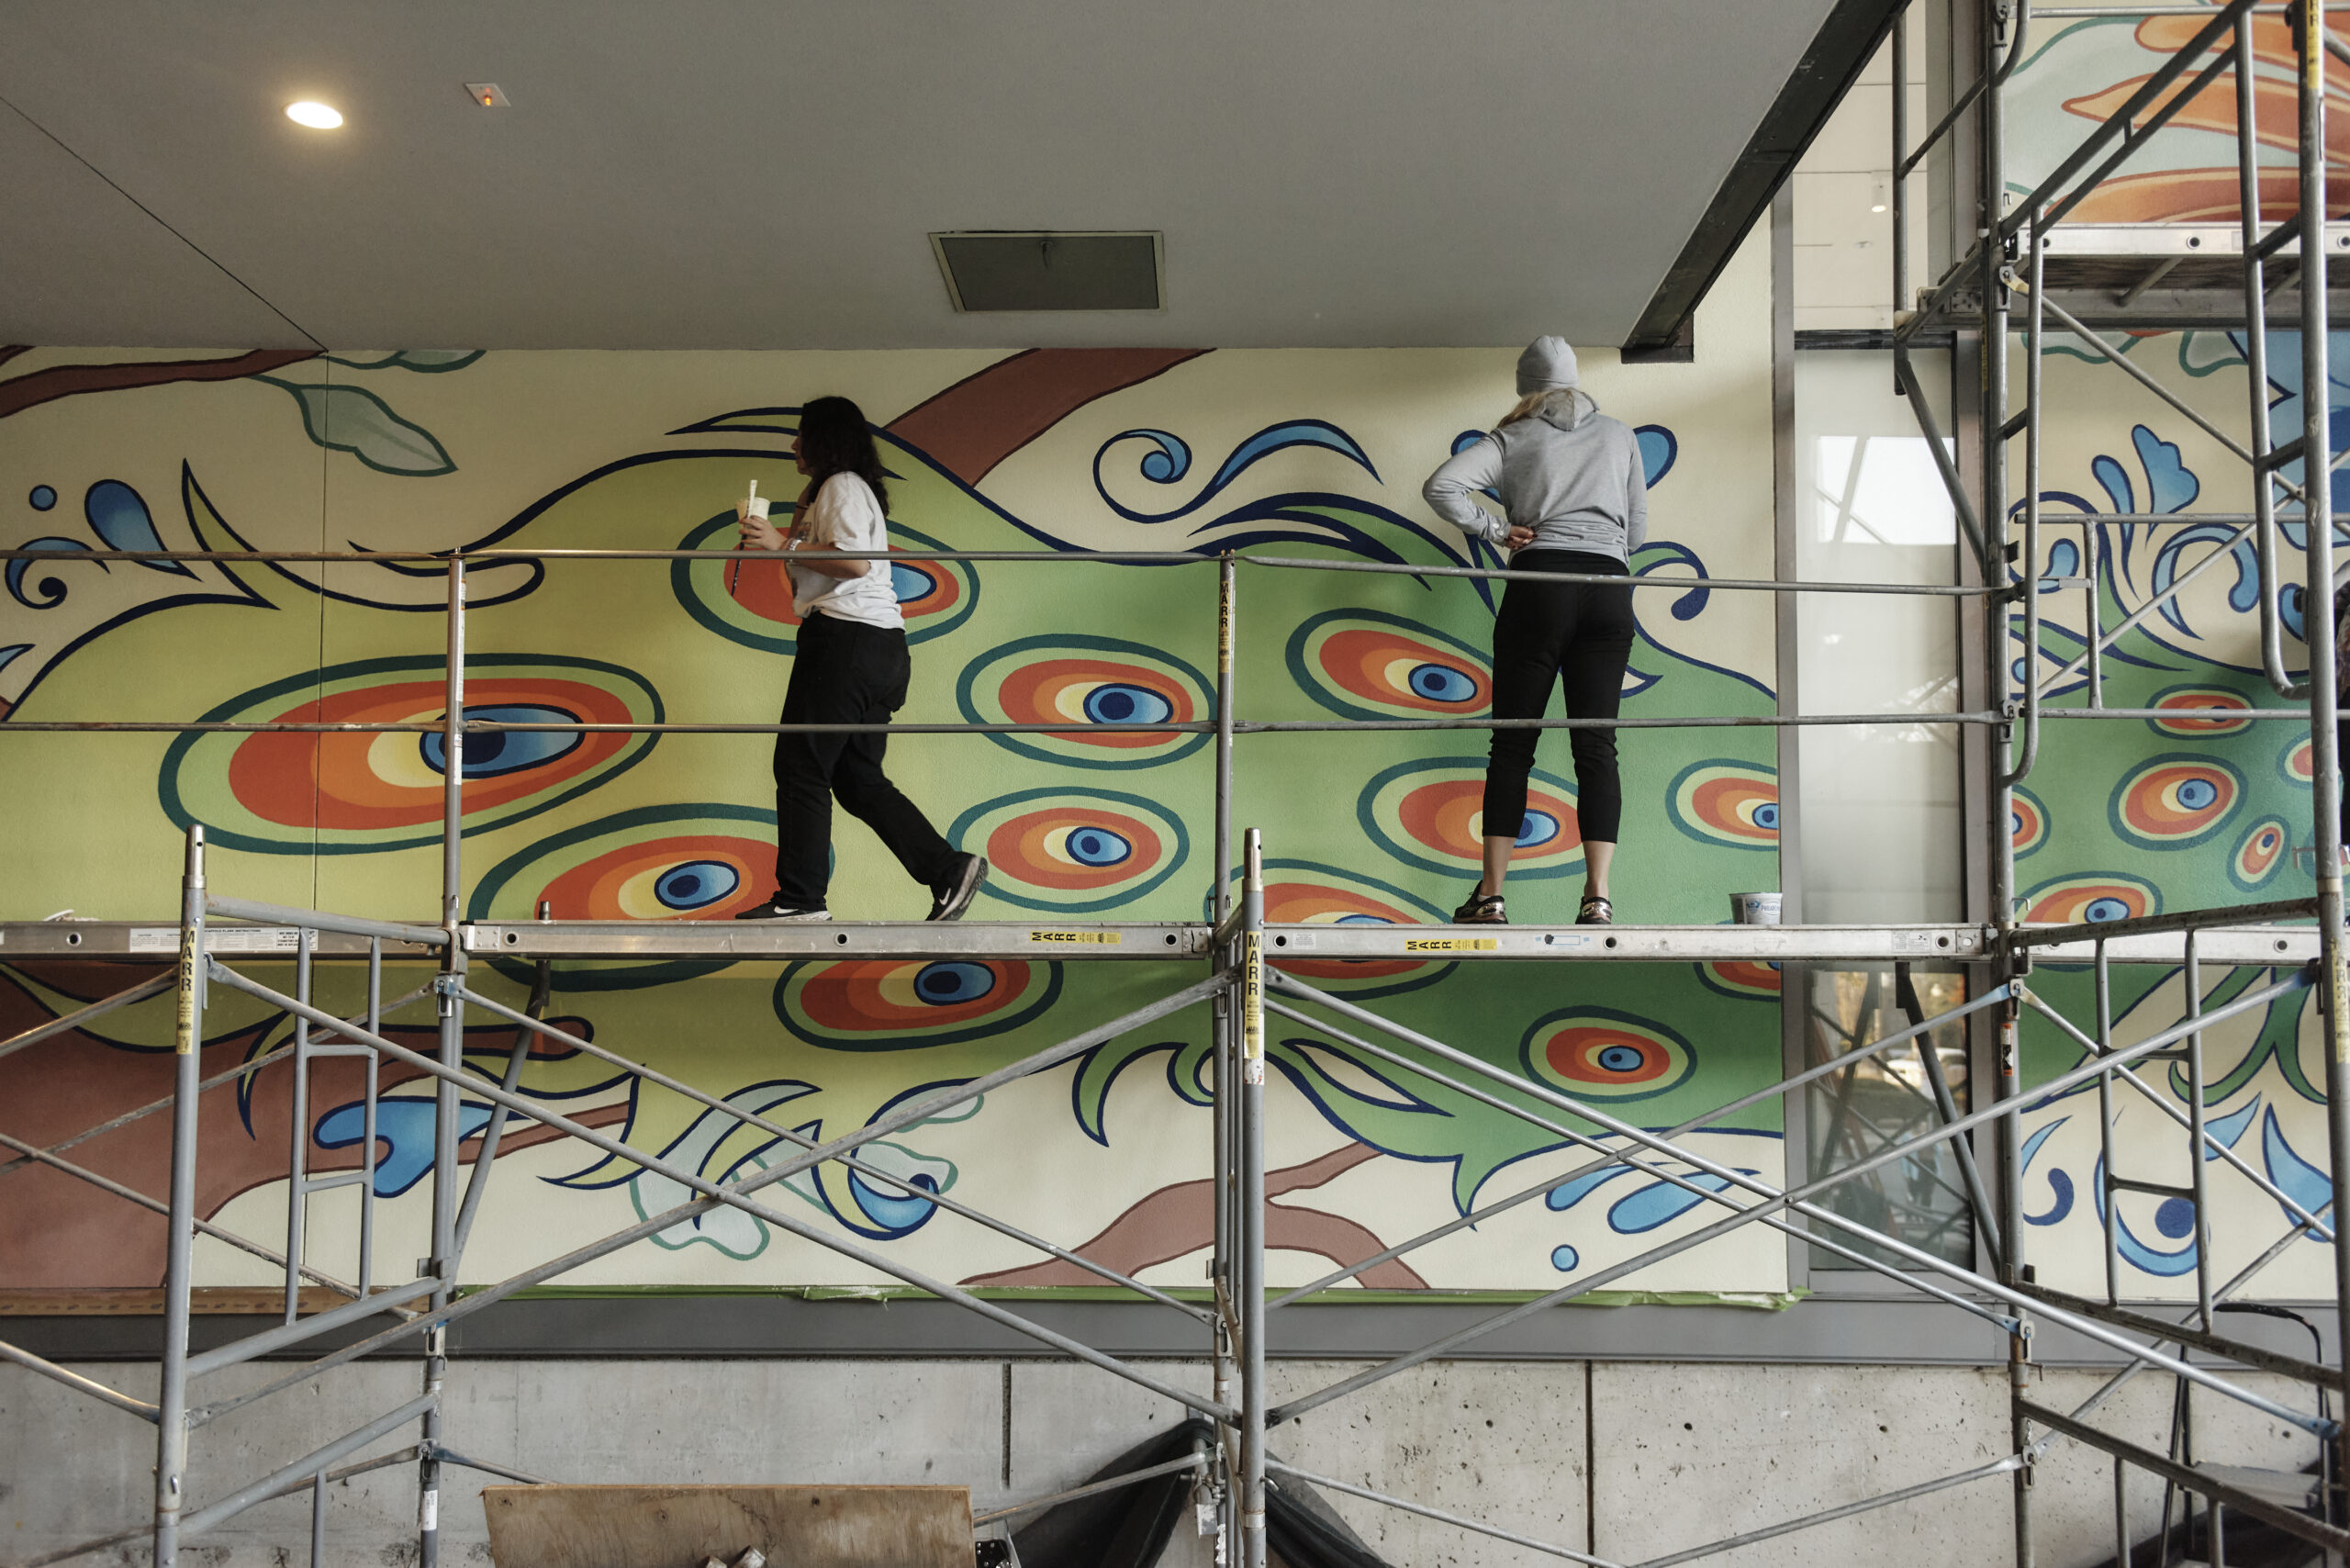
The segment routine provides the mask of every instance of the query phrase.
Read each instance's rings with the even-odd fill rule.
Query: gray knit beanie
[[[1520,397],[1544,391],[1577,386],[1578,370],[1573,349],[1561,338],[1551,334],[1538,339],[1524,351],[1516,364],[1516,391]]]

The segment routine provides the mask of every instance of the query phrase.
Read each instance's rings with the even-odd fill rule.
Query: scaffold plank
[[[1203,924],[1083,924],[1041,920],[1017,924],[979,923],[535,922],[469,924],[463,933],[468,953],[535,958],[654,957],[726,959],[802,959],[819,958],[1197,958],[1207,954],[1209,928]]]
[[[1887,926],[1792,925],[1596,925],[1437,927],[1363,924],[1267,925],[1268,957],[1310,954],[1318,958],[1360,959],[1423,957],[1452,958],[1548,958],[1676,961],[1753,960],[1877,961],[1981,958],[1991,949],[1983,927],[1968,924]]]

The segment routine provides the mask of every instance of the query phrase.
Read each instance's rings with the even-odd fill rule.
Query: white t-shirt
[[[799,515],[805,531],[802,548],[878,552],[888,549],[886,520],[872,488],[860,476],[844,470],[830,476]],[[859,577],[837,578],[801,566],[789,566],[796,611],[803,621],[813,611],[887,630],[903,627],[888,561],[863,562],[866,570]]]

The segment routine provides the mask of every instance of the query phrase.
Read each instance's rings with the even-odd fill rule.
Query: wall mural
[[[2284,707],[2260,671],[2257,562],[2232,524],[2063,525],[2064,515],[2099,510],[2180,514],[2249,510],[2249,472],[2238,458],[2078,344],[2054,334],[2046,373],[2052,419],[2043,469],[2043,578],[2089,579],[2108,633],[2209,557],[2224,554],[2174,600],[2113,641],[2104,655],[2104,702],[2116,707]],[[2041,765],[2015,803],[2016,883],[2031,919],[2087,919],[2311,895],[2315,890],[2307,732],[2285,722],[2156,721],[2052,725]],[[2089,1294],[2103,1291],[2101,1227],[2111,1224],[2127,1291],[2146,1295],[2190,1295],[2196,1247],[2192,1206],[2179,1200],[2123,1193],[2107,1215],[2093,1089],[2035,1108],[2025,1127],[2027,1244],[2045,1280]],[[2301,991],[2207,1034],[2207,1111],[2215,1137],[2309,1210],[2325,1203],[2323,1070],[2314,992]],[[2009,188],[2020,198],[2205,26],[2208,17],[2172,16],[2035,21],[2027,56],[2009,85]],[[2077,222],[2240,222],[2234,73],[2229,65],[2074,212]],[[2242,333],[2107,334],[2140,367],[2223,430],[2241,431],[2252,402]],[[2252,27],[2264,217],[2274,223],[2295,207],[2296,54],[2283,17],[2256,17]],[[2163,1103],[2118,1088],[2117,1162],[2128,1176],[2184,1182],[2187,1143],[2168,1113],[2185,1114],[2189,1092],[2183,1064],[2149,1063],[2138,1073]],[[2290,1215],[2212,1156],[2214,1261],[2223,1281],[2278,1237]],[[2054,701],[2085,702],[2086,592],[2044,588],[2042,675]],[[2187,1015],[2180,971],[2129,965],[2113,970],[2117,1038],[2143,1038]],[[2298,437],[2304,415],[2299,332],[2271,331],[2263,396],[2274,442]],[[2304,530],[2287,520],[2279,598],[2288,667],[2300,675]],[[2261,1275],[2255,1295],[2330,1295],[2321,1247],[2300,1244]],[[2027,1021],[2027,1077],[2042,1081],[2085,1059],[2077,1047],[2044,1020]],[[2043,969],[2032,983],[2076,1022],[2094,1018],[2094,976],[2085,968]],[[2208,1007],[2271,982],[2281,971],[2205,969]],[[2337,377],[2324,390],[2334,446],[2350,440],[2350,388]],[[2350,506],[2350,476],[2330,477],[2336,512]],[[2350,89],[2350,67],[2328,58],[2329,88]],[[2338,366],[2350,337],[2337,333],[2330,347]]]
[[[8,718],[438,718],[441,573],[427,566],[95,563],[93,547],[689,547],[727,540],[743,485],[789,497],[793,409],[818,391],[852,390],[883,428],[901,548],[1251,548],[1331,560],[1438,565],[1483,559],[1423,514],[1419,478],[1505,401],[1508,354],[1038,353],[1023,355],[387,354],[89,363],[43,351],[0,376],[7,537],[57,556],[10,566],[0,602],[0,691]],[[1064,734],[901,739],[891,765],[911,794],[997,868],[975,919],[1197,919],[1204,906],[1212,757],[1201,737],[1087,734],[1089,725],[1213,713],[1213,567],[904,562],[892,574],[916,647],[912,721],[1068,719]],[[180,830],[206,823],[217,887],[262,899],[415,918],[437,898],[441,756],[431,736],[0,736],[12,821],[4,916],[153,917],[171,907]],[[1166,991],[1176,966],[1102,962],[557,964],[551,1018],[812,1137],[835,1137],[939,1084],[968,1080]],[[477,918],[725,919],[769,890],[772,823],[763,739],[509,734],[465,756],[466,907]],[[1196,1285],[1210,1229],[1203,1016],[1181,1015],[869,1148],[875,1163],[1166,1285]],[[1628,714],[1766,714],[1774,709],[1769,605],[1704,583],[1770,573],[1768,366],[1751,252],[1708,306],[1715,349],[1693,367],[1593,367],[1600,401],[1642,427],[1656,537],[1635,566],[1692,585],[1640,593]],[[1663,1127],[1779,1077],[1779,974],[1764,964],[1517,966],[1299,960],[1300,975],[1645,1126]],[[469,711],[481,718],[772,720],[796,631],[772,562],[484,566],[473,574]],[[2307,782],[2277,725],[2160,726],[2056,744],[2019,806],[2020,880],[2042,917],[2129,913],[2306,888]],[[1279,1026],[1270,1159],[1274,1279],[1297,1282],[1583,1163],[1561,1140],[1301,1026]],[[1480,735],[1269,735],[1243,740],[1236,820],[1266,830],[1271,918],[1304,922],[1438,922],[1475,874]],[[1252,719],[1477,714],[1486,709],[1492,595],[1456,580],[1249,568],[1241,578],[1239,709]],[[1767,730],[1645,731],[1628,737],[1622,919],[1718,923],[1729,890],[1774,887],[1779,802]],[[1545,1290],[1705,1221],[1691,1193],[1617,1169],[1369,1271],[1374,1290]],[[236,1070],[288,1037],[285,1016],[216,991],[205,1050],[203,1211],[246,1235],[283,1234],[288,1089],[283,1072]],[[465,1262],[468,1281],[498,1278],[679,1201],[677,1185],[518,1126]],[[14,1286],[151,1287],[162,1275],[161,1225],[79,1182],[0,1166],[0,1275]],[[19,1054],[0,1128],[45,1145],[160,1097],[170,1075],[168,1004],[143,1004]],[[943,1277],[1006,1288],[1080,1289],[1095,1282],[903,1194],[831,1168],[787,1183],[812,1217]],[[2296,1193],[2320,1152],[2308,1019],[2289,1009],[2212,1038],[2215,1122]],[[524,1090],[714,1180],[769,1164],[778,1146],[586,1057],[536,1044],[521,1068]],[[722,1210],[574,1276],[594,1288],[866,1286],[878,1278],[751,1217]],[[2245,605],[2216,572],[2109,655],[2108,700],[2160,705],[2221,691],[2272,706],[2243,655]],[[2082,431],[2046,472],[2076,497],[2128,486],[2153,510],[2193,507],[2211,453],[2154,419]],[[2094,1126],[2071,1102],[2038,1112],[2030,1151],[2043,1279],[2095,1267]],[[1563,745],[1546,744],[1513,882],[1521,920],[1571,919],[1581,850]],[[386,1258],[422,1250],[430,1142],[428,1087],[395,1067],[378,1137]],[[1753,1227],[1649,1270],[1635,1284],[1768,1298],[1786,1286],[1784,1241]],[[150,970],[10,961],[0,952],[0,1032],[55,1015]],[[2193,528],[2098,552],[2108,624],[2200,555]],[[868,834],[840,828],[834,903],[846,918],[909,918],[912,892]],[[317,1167],[358,1167],[357,1063],[319,1066],[307,1133]],[[77,1144],[71,1156],[129,1185],[162,1191],[166,1142],[151,1121]],[[1779,1114],[1762,1104],[1693,1140],[1710,1159],[1782,1181]],[[2121,1204],[2137,1284],[2174,1289],[2176,1215]],[[2127,970],[2124,1030],[2177,1015],[2177,976]],[[312,1200],[311,1256],[349,1269],[351,1193]],[[2224,347],[2188,340],[2174,375],[2224,405]],[[204,1283],[258,1280],[258,1264],[203,1242]],[[467,1059],[502,1072],[516,1032],[472,1027]],[[2065,591],[2050,593],[2049,651],[2079,645]],[[356,975],[326,967],[321,1004],[357,1011]],[[486,986],[518,1003],[532,976],[495,962]],[[2053,1075],[2077,1055],[2035,1034],[2033,1072]],[[2042,989],[2074,1003],[2083,977],[2043,970]],[[421,1011],[395,1015],[403,1044],[431,1036]]]

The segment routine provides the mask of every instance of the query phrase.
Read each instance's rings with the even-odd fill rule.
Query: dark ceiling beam
[[[1713,198],[1622,347],[1627,358],[1687,358],[1690,323],[1698,306],[1886,37],[1901,8],[1901,0],[1839,0]]]

